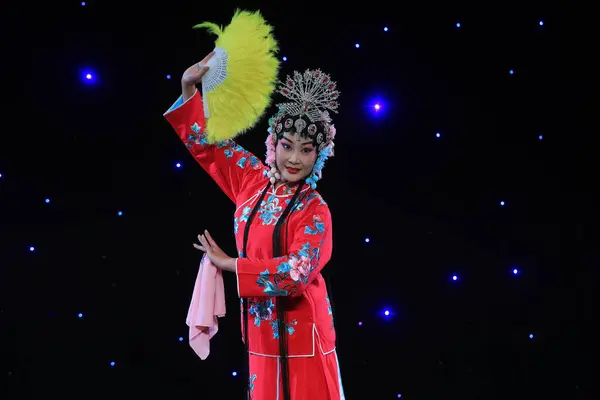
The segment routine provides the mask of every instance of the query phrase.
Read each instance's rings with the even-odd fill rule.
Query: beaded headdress
[[[303,75],[295,70],[293,77],[287,76],[285,83],[280,82],[278,92],[290,101],[278,104],[279,111],[269,121],[269,135],[266,142],[267,148],[267,164],[271,166],[272,170],[270,174],[271,181],[274,182],[277,174],[275,166],[275,147],[282,134],[288,132],[294,132],[313,141],[313,145],[317,148],[318,154],[312,173],[307,179],[307,183],[316,189],[316,182],[322,175],[321,171],[327,158],[333,155],[334,139],[336,131],[330,116],[329,111],[337,113],[339,93],[336,82],[332,81],[329,75],[318,70],[306,70]]]

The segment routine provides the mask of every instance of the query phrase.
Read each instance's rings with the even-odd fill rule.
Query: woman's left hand
[[[235,259],[230,257],[222,251],[218,245],[216,244],[207,230],[202,234],[198,235],[198,240],[200,241],[201,245],[194,243],[193,246],[197,249],[204,251],[209,258],[216,267],[228,271],[235,272]]]

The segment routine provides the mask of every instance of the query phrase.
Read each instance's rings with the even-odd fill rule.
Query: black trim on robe
[[[288,298],[285,296],[278,296],[276,299],[279,339],[280,356],[283,396],[283,400],[290,400],[288,360],[287,344],[285,332],[286,331],[285,312],[287,308]],[[284,255],[287,249],[282,247],[281,232],[282,228],[285,224],[285,229],[284,236],[287,241],[287,227],[288,217],[294,209],[297,201],[301,193],[303,185],[298,184],[292,199],[276,223],[273,234],[273,257],[279,257]],[[268,190],[271,185],[269,181],[252,211],[246,224],[244,232],[243,247],[243,257],[247,257],[247,243],[251,224],[261,205]],[[248,327],[248,299],[244,297],[243,302],[244,326],[244,337],[246,352],[249,358]],[[247,399],[251,399],[250,388],[250,375],[248,372],[248,380]]]

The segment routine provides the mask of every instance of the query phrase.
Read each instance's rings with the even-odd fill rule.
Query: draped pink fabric
[[[199,357],[203,360],[207,358],[210,352],[210,346],[209,341],[218,331],[218,318],[224,317],[226,313],[224,287],[222,270],[215,267],[205,254],[201,261],[186,321],[189,328],[189,344]]]

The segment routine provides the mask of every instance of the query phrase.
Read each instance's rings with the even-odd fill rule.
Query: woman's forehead
[[[299,134],[295,132],[287,132],[282,136],[286,139],[290,141],[296,142],[300,142],[303,144],[312,144],[313,142],[314,141],[304,135]]]

